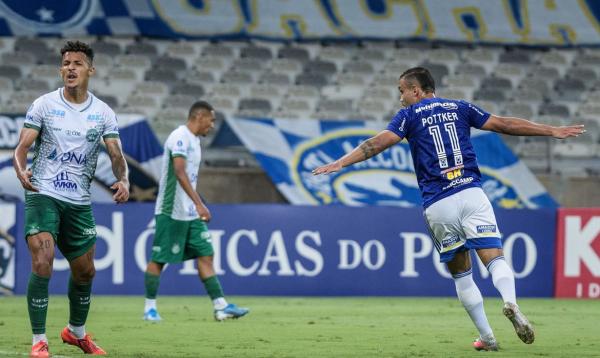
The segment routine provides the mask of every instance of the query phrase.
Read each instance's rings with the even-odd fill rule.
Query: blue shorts
[[[500,238],[483,238],[467,239],[463,245],[457,248],[440,254],[440,262],[446,263],[454,259],[455,254],[461,252],[467,251],[473,249],[475,250],[480,249],[497,248],[502,249],[502,244]]]

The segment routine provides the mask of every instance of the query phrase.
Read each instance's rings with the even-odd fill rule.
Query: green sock
[[[224,294],[218,278],[216,275],[207,278],[203,280],[202,281],[209,296],[212,300],[216,299],[217,298],[224,297]]]
[[[39,276],[32,272],[29,279],[27,293],[27,298],[28,310],[33,334],[45,334],[45,327],[48,305],[48,292],[49,278]]]
[[[156,299],[158,289],[160,280],[160,276],[156,275],[146,272],[144,277],[145,287],[145,297],[148,299]]]
[[[69,323],[74,326],[82,326],[85,324],[89,310],[91,301],[91,293],[92,283],[79,284],[73,281],[72,277],[69,278],[68,292],[70,311]]]

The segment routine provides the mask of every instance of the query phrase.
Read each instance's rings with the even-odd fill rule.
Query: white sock
[[[492,277],[493,284],[500,293],[504,302],[508,302],[516,304],[516,300],[515,283],[514,274],[506,262],[503,256],[498,256],[488,263],[487,267]]]
[[[224,297],[220,297],[215,299],[211,302],[213,302],[213,306],[215,310],[220,310],[225,308],[228,304]]]
[[[484,309],[482,296],[472,277],[472,272],[470,269],[469,271],[455,275],[453,277],[455,284],[458,298],[463,305],[479,332],[482,339],[488,341],[493,338],[493,333],[486,316]]]
[[[85,325],[79,326],[74,326],[69,323],[68,326],[69,329],[77,338],[82,339],[85,337]]]
[[[151,309],[153,308],[156,309],[156,299],[150,299],[146,298],[145,301],[145,305],[144,312],[146,312]]]
[[[48,342],[48,340],[45,333],[43,334],[33,334],[32,343],[32,345],[34,345],[41,341],[42,341]]]

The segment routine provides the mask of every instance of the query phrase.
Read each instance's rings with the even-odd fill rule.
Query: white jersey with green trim
[[[186,159],[186,173],[193,189],[197,186],[198,173],[201,161],[201,154],[200,139],[190,131],[186,125],[181,125],[170,134],[165,142],[162,163],[161,175],[155,211],[155,214],[160,214],[169,215],[172,219],[186,221],[197,219],[198,215],[193,201],[186,193],[176,178],[173,165],[173,158],[178,157],[182,157]]]
[[[75,104],[67,101],[63,94],[63,87],[37,98],[27,111],[24,127],[38,130],[39,134],[35,142],[31,182],[41,193],[70,203],[86,205],[91,203],[90,187],[95,171],[101,143],[100,138],[118,137],[119,133],[116,116],[113,110],[105,103],[89,92],[87,100],[81,104]],[[34,192],[27,192],[31,196]]]

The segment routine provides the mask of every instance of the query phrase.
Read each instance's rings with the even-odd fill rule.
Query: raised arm
[[[584,125],[580,125],[562,126],[558,127],[542,124],[519,118],[513,117],[503,117],[492,114],[481,128],[482,129],[499,133],[517,136],[551,136],[558,139],[564,139],[570,137],[576,137],[585,132]]]
[[[20,181],[24,189],[30,191],[38,192],[38,189],[33,186],[30,180],[32,176],[31,170],[27,169],[27,154],[30,148],[38,137],[39,133],[37,129],[24,127],[21,131],[18,143],[13,154],[13,164],[17,177]]]
[[[335,161],[319,167],[313,170],[314,175],[331,173],[336,172],[347,166],[366,160],[380,153],[395,144],[401,141],[401,138],[396,134],[388,130],[384,130],[365,141],[353,150]]]
[[[111,186],[111,189],[116,190],[115,194],[113,195],[113,199],[118,203],[123,203],[127,201],[129,196],[128,166],[123,154],[120,140],[118,137],[104,138],[106,146],[112,165],[113,174],[114,174],[118,181]]]
[[[204,221],[210,221],[211,217],[210,211],[208,209],[204,204],[195,189],[193,188],[191,183],[186,172],[186,158],[182,156],[177,156],[173,158],[173,167],[176,178],[179,183],[187,195],[191,198],[194,203],[199,216]]]

